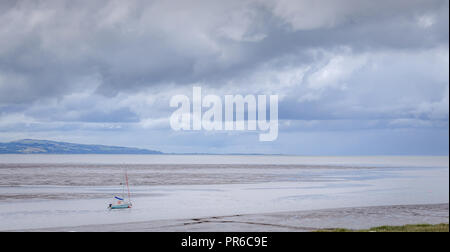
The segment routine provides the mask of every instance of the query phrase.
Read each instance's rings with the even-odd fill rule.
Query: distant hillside
[[[0,143],[0,154],[162,154],[162,152],[151,150],[115,146],[95,145],[77,144],[71,143],[42,140],[25,139],[6,143]]]

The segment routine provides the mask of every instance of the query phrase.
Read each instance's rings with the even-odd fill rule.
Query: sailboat
[[[123,209],[130,208],[132,207],[130,191],[129,187],[127,171],[125,171],[125,180],[128,193],[128,197],[126,200],[125,195],[125,190],[124,186],[123,189],[122,196],[120,197],[116,195],[114,197],[113,203],[110,203],[108,207],[110,209]]]

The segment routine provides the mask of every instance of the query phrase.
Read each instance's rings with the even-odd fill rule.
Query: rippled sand
[[[372,169],[368,167],[336,166],[314,165],[270,165],[256,164],[252,165],[238,164],[148,164],[119,165],[115,164],[106,165],[92,164],[0,164],[0,186],[35,185],[87,186],[94,186],[117,185],[123,182],[125,169],[127,170],[131,185],[187,185],[252,183],[282,181],[312,181],[318,179],[333,180],[332,176],[325,178],[320,171],[326,169],[331,175],[335,170],[362,169]],[[314,174],[307,171],[315,171]]]

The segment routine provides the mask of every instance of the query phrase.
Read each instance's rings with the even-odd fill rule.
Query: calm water
[[[223,215],[334,208],[343,207],[412,204],[449,203],[449,157],[313,157],[281,156],[151,155],[0,155],[0,230],[113,223],[168,219],[190,218]],[[134,209],[120,211],[107,211],[106,207],[114,193],[121,192],[124,170],[129,171]]]

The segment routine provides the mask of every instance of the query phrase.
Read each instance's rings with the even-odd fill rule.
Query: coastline
[[[366,229],[378,226],[389,225],[430,224],[449,223],[449,202],[441,204],[399,205],[383,206],[342,208],[299,211],[278,212],[259,214],[249,214],[225,216],[215,216],[203,218],[146,221],[115,224],[85,225],[81,226],[46,228],[18,230],[10,230],[18,232],[132,232],[237,232],[309,232],[324,229],[342,228],[349,229]]]

